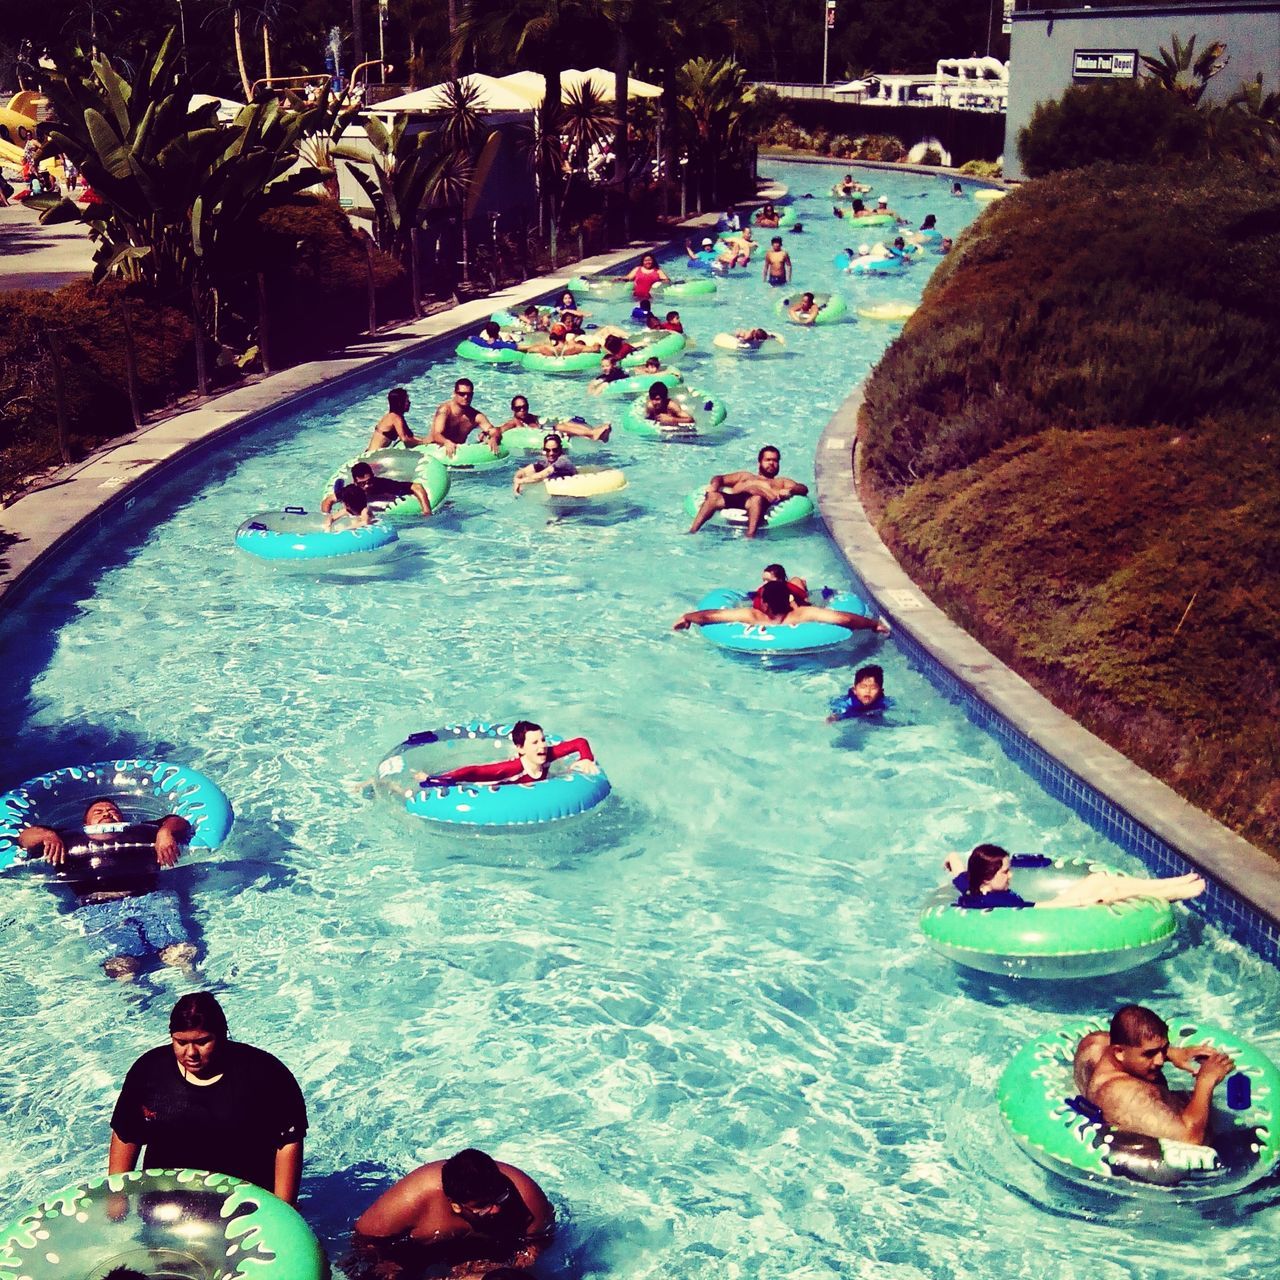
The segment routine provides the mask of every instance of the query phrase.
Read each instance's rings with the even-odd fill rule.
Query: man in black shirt
[[[224,1012],[210,992],[182,996],[170,1015],[170,1043],[147,1052],[131,1066],[112,1114],[109,1173],[127,1172],[138,1166],[141,1149],[146,1147],[144,1169],[193,1169],[224,1173],[256,1183],[292,1205],[296,1200],[301,1175],[307,1119],[304,1100],[295,1078],[277,1058],[257,1048],[229,1040]]]

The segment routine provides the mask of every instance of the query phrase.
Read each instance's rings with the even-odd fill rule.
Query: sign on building
[[[1113,78],[1135,78],[1138,70],[1138,53],[1136,49],[1123,50],[1075,49],[1072,67],[1072,79]]]
[[[1012,20],[1015,0],[1003,0],[1003,10],[1001,30],[1002,34],[1009,35],[1012,31]]]

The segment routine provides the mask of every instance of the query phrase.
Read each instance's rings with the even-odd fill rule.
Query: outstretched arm
[[[21,849],[28,851],[39,848],[44,859],[55,866],[65,861],[65,846],[63,840],[53,828],[33,825],[21,829],[18,838],[18,844]]]
[[[745,607],[733,607],[690,611],[682,615],[673,626],[673,630],[686,630],[692,625],[705,625],[711,623],[753,622],[755,618],[753,609]]]
[[[884,635],[890,634],[890,629],[884,621],[878,618],[869,618],[859,614],[816,606],[804,606],[805,614],[803,621],[825,622],[844,627],[851,631],[872,630]]]

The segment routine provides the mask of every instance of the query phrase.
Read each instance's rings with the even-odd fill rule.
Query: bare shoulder
[[[1086,1064],[1091,1066],[1096,1065],[1102,1054],[1110,1043],[1109,1035],[1102,1031],[1095,1031],[1084,1036],[1075,1050],[1074,1060],[1077,1065]]]
[[[1100,1108],[1106,1121],[1113,1126],[1159,1138],[1184,1139],[1185,1132],[1180,1109],[1171,1105],[1157,1086],[1122,1074],[1116,1074],[1099,1083],[1090,1095],[1090,1100]]]

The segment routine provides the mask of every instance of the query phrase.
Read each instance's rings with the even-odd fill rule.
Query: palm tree
[[[701,58],[688,61],[678,71],[676,81],[675,123],[679,137],[687,147],[698,213],[703,211],[705,197],[717,202],[720,197],[720,179],[726,160],[733,161],[742,155],[754,115],[753,96],[743,67],[728,60],[716,61]]]
[[[1160,46],[1158,58],[1142,54],[1141,60],[1153,79],[1164,89],[1173,93],[1190,106],[1197,106],[1208,86],[1209,81],[1225,69],[1229,62],[1226,44],[1217,40],[1208,45],[1199,56],[1195,56],[1196,36],[1192,36],[1184,45],[1174,32],[1171,50]]]

